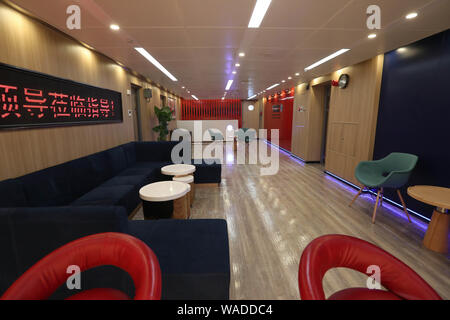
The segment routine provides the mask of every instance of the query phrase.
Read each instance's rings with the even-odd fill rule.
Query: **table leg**
[[[432,219],[428,227],[423,243],[425,247],[433,251],[441,253],[448,253],[448,239],[450,220],[450,215],[444,210],[440,210],[436,209],[433,213]]]
[[[191,187],[190,198],[190,202],[191,208],[195,199],[195,185],[196,184],[192,183],[190,185]]]
[[[187,219],[188,217],[188,202],[187,197],[189,196],[187,193],[186,195],[178,199],[174,200],[173,220],[174,219]]]

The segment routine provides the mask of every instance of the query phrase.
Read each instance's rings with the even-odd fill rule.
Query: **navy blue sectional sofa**
[[[118,232],[130,234],[144,241],[156,254],[160,262],[163,278],[163,299],[229,299],[229,255],[227,226],[225,220],[174,220],[130,221],[128,217],[140,203],[138,192],[140,187],[151,182],[169,179],[160,173],[161,167],[170,163],[171,150],[177,142],[137,142],[127,144],[18,178],[0,182],[0,248],[2,255],[0,266],[0,294],[4,292],[21,274],[46,255],[64,244],[87,235],[104,232]],[[107,265],[84,272],[82,276],[82,289],[101,287],[116,288],[134,296],[134,286],[128,275],[121,270]],[[203,164],[196,165],[195,183],[221,183],[221,164],[209,165]],[[76,293],[63,287],[52,297],[59,299]]]
[[[179,142],[133,142],[36,172],[25,176],[0,182],[0,207],[43,207],[66,206],[123,206],[129,215],[140,205],[139,189],[148,183],[171,179],[161,174],[160,170],[163,166],[172,164],[171,157],[172,148]],[[221,164],[208,165],[204,163],[195,165],[197,169],[194,175],[195,183],[221,183]]]

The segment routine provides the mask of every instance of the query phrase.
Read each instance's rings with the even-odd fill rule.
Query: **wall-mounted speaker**
[[[152,97],[152,89],[148,88],[145,88],[143,91],[144,98],[147,99],[151,99]]]

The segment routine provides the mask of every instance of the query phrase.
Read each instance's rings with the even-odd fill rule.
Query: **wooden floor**
[[[413,217],[413,223],[409,224],[402,211],[386,203],[378,211],[376,225],[371,224],[371,215],[374,203],[372,196],[366,195],[358,199],[351,209],[348,204],[356,194],[355,190],[325,174],[321,165],[306,165],[280,152],[280,170],[276,176],[259,176],[259,165],[246,165],[224,164],[222,175],[223,180],[220,187],[198,187],[196,191],[196,201],[192,210],[192,219],[207,219],[218,218],[227,220],[229,236],[231,267],[231,278],[230,295],[231,299],[299,299],[297,277],[299,261],[302,252],[309,242],[322,235],[331,234],[344,234],[358,237],[371,242],[386,250],[407,264],[418,273],[445,299],[450,299],[450,261],[448,256],[431,252],[423,247],[422,241],[427,225]],[[328,272],[324,280],[324,287],[327,296],[338,290],[354,286],[365,287],[367,276],[347,269],[336,269]],[[228,161],[232,161],[233,155],[227,155]]]

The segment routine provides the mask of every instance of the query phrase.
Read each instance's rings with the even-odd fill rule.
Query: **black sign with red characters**
[[[123,122],[122,107],[122,98],[120,92],[95,87],[30,71],[20,69],[0,63],[0,129],[15,128],[24,128],[44,126],[57,126]]]

